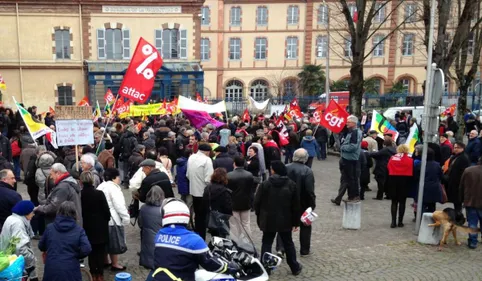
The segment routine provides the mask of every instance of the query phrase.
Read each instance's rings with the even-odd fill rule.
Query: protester
[[[436,203],[442,202],[442,193],[441,186],[442,174],[442,170],[439,163],[435,161],[435,155],[434,151],[430,148],[428,148],[427,155],[427,163],[425,172],[425,176],[423,197],[422,208],[423,212],[429,212],[433,213],[436,209]],[[421,169],[421,163],[417,163],[417,165],[414,165],[414,168],[419,174]]]
[[[272,161],[281,160],[281,153],[279,148],[275,141],[273,139],[271,135],[264,135],[262,139],[264,150],[264,161],[267,169],[269,173],[270,171],[270,165]]]
[[[319,155],[318,160],[325,160],[327,156],[327,151],[328,135],[328,130],[323,126],[319,125],[315,131],[315,138],[318,144],[320,151],[319,149],[320,154]]]
[[[460,197],[466,209],[466,214],[468,223],[468,227],[475,229],[482,226],[482,192],[481,188],[482,176],[482,156],[479,160],[478,165],[472,167],[468,167],[463,173],[460,182]],[[476,249],[478,244],[478,233],[470,233],[468,240],[468,247],[471,249]]]
[[[85,258],[92,250],[90,243],[84,230],[75,222],[79,220],[80,213],[77,213],[77,207],[73,202],[65,201],[60,205],[54,222],[48,226],[37,247],[46,255],[44,269],[43,280],[56,281],[81,281],[82,278],[80,270],[79,259]]]
[[[361,168],[360,179],[360,199],[363,200],[365,199],[365,191],[372,191],[369,187],[370,179],[370,169],[371,169],[373,165],[373,161],[371,157],[370,156],[368,149],[369,149],[369,145],[367,141],[363,140],[361,144],[362,151],[360,157],[364,157],[366,160],[364,165],[360,162],[361,165],[360,170]]]
[[[112,142],[108,141],[106,142],[105,143],[105,148],[103,151],[99,153],[98,158],[99,163],[103,166],[104,169],[111,168],[115,168],[115,162],[116,164],[115,158],[113,152],[114,146]]]
[[[113,150],[120,152],[120,159],[122,162],[122,169],[124,174],[123,183],[126,187],[130,177],[129,173],[131,170],[131,165],[129,161],[130,156],[131,156],[138,144],[137,138],[134,136],[135,129],[132,125],[131,127],[127,128],[120,138],[118,145],[119,146]]]
[[[469,138],[468,143],[466,147],[465,152],[468,156],[472,166],[476,164],[478,160],[481,155],[481,144],[479,139],[478,138],[478,134],[476,130],[472,130],[469,134]]]
[[[228,173],[232,171],[233,171],[233,158],[232,156],[228,154],[228,150],[227,148],[222,146],[218,146],[214,151],[215,155],[215,159],[213,161],[213,167],[214,169],[219,168],[224,168]],[[237,157],[236,155],[234,158]]]
[[[173,169],[173,165],[171,159],[169,158],[169,154],[167,148],[163,147],[160,147],[158,150],[159,158],[159,162],[161,162],[165,168],[166,171],[168,176],[171,180],[172,182],[173,177],[171,171]]]
[[[270,161],[271,177],[262,183],[256,192],[254,206],[257,217],[258,226],[263,233],[261,256],[267,252],[271,252],[272,245],[277,233],[280,237],[283,243],[286,254],[286,260],[291,270],[292,274],[296,276],[300,274],[302,270],[302,266],[297,262],[296,255],[296,251],[292,237],[292,231],[297,231],[300,224],[300,207],[299,194],[296,188],[296,184],[287,177],[287,173],[286,166],[279,160]]]
[[[47,198],[50,193],[53,186],[53,182],[49,176],[51,168],[55,161],[55,155],[51,152],[45,152],[40,154],[38,158],[36,163],[37,169],[35,174],[35,178],[36,184],[39,189],[38,196],[38,200],[39,204],[45,204]]]
[[[162,221],[161,208],[162,202],[165,198],[164,193],[159,186],[155,185],[150,190],[147,195],[145,204],[141,207],[139,217],[138,224],[141,231],[141,246],[139,264],[144,267],[151,270],[155,270],[154,263],[154,249],[155,251],[154,243],[156,234],[162,227]]]
[[[22,201],[18,201],[12,209],[12,213],[5,221],[1,229],[0,241],[10,241],[14,238],[19,239],[15,246],[15,254],[19,256],[22,255],[25,260],[25,264],[24,268],[30,281],[38,281],[36,266],[37,261],[34,250],[33,251],[31,240],[34,235],[34,233],[29,222],[33,217],[34,204],[31,201],[26,200]]]
[[[104,182],[98,186],[97,190],[103,191],[108,204],[110,213],[109,228],[109,240],[112,234],[112,226],[118,227],[121,229],[130,223],[130,217],[126,207],[125,199],[120,186],[121,182],[119,170],[110,168],[112,169],[106,169],[104,173],[105,182]],[[110,266],[112,271],[122,271],[126,269],[126,267],[119,264],[118,255],[112,253],[112,251],[108,246],[107,253],[109,254],[111,262]]]
[[[129,179],[133,177],[136,172],[140,167],[139,165],[144,159],[146,148],[144,145],[138,144],[135,148],[128,160],[130,166],[129,173]]]
[[[208,220],[211,211],[216,211],[222,214],[233,215],[233,201],[231,197],[231,191],[227,187],[228,182],[227,173],[224,168],[218,168],[214,170],[211,178],[211,182],[208,184],[204,190],[203,197],[203,202],[204,206],[202,208],[205,213],[196,213],[196,216],[204,216]],[[212,236],[226,237],[229,233],[220,229],[208,229]]]
[[[390,159],[396,153],[396,149],[393,145],[393,141],[390,139],[384,139],[384,145],[385,147],[380,150],[376,152],[370,153],[370,157],[376,160],[375,164],[375,168],[373,173],[377,182],[377,187],[378,189],[376,197],[372,199],[379,200],[383,200],[383,195],[387,193],[385,189],[386,183],[388,176],[388,170],[387,166]],[[386,198],[387,199],[391,198],[388,195]]]
[[[90,272],[95,281],[103,281],[104,263],[106,252],[106,247],[109,240],[109,221],[111,216],[108,203],[104,193],[100,190],[96,190],[94,186],[94,175],[89,170],[80,174],[80,181],[82,185],[81,197],[82,207],[83,228],[91,245],[92,250],[89,255],[89,266]]]
[[[453,146],[451,142],[449,141],[447,132],[439,137],[440,143],[440,149],[441,159],[440,164],[443,165],[450,157],[453,151]]]
[[[462,203],[460,196],[460,183],[462,175],[466,169],[470,166],[470,162],[467,156],[464,151],[465,149],[465,144],[462,142],[455,142],[453,148],[453,154],[448,161],[447,169],[444,173],[444,183],[447,195],[448,201],[454,204],[454,208],[457,214],[462,212]]]
[[[141,186],[139,189],[139,198],[138,198],[141,202],[145,202],[147,194],[153,186],[158,185],[163,190],[165,198],[175,197],[172,188],[171,182],[168,175],[156,168],[156,162],[150,159],[143,160],[139,165],[146,176],[142,181]]]
[[[306,165],[310,168],[312,167],[313,158],[317,155],[317,151],[320,149],[316,140],[312,135],[313,134],[312,130],[307,129],[309,130],[306,130],[305,135],[302,140],[300,146],[300,147],[305,149],[308,153],[308,159],[305,164]]]
[[[232,215],[238,219],[243,227],[249,234],[251,233],[250,222],[250,210],[252,207],[254,197],[255,187],[253,174],[243,168],[245,164],[243,157],[238,156],[234,158],[234,170],[228,173],[227,176],[228,181],[227,186],[231,192],[232,198]]]
[[[82,172],[91,172],[93,177],[94,177],[94,188],[97,188],[101,183],[103,181],[101,176],[97,170],[95,168],[95,159],[93,155],[91,154],[83,154],[80,160],[80,164]]]
[[[5,221],[12,213],[12,209],[18,202],[22,200],[22,198],[20,194],[16,192],[13,188],[13,184],[16,182],[15,177],[12,171],[3,169],[5,170],[0,170],[0,230],[3,225]]]
[[[314,174],[310,167],[306,165],[306,163],[310,157],[308,152],[303,147],[294,151],[293,163],[287,165],[286,168],[288,178],[295,182],[297,191],[300,195],[300,206],[301,208],[298,216],[300,219],[304,211],[311,207],[313,211],[316,206],[315,183]],[[312,226],[308,225],[300,224],[300,256],[305,256],[310,255]],[[310,135],[307,130],[307,135]]]

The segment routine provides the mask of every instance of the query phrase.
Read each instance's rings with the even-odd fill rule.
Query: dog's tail
[[[457,229],[461,231],[462,232],[470,234],[478,234],[480,232],[480,228],[472,228],[465,226],[457,226]]]

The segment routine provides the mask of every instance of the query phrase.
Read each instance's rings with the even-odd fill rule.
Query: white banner
[[[256,102],[250,95],[248,98],[248,109],[250,113],[258,114],[260,113],[264,113],[266,110],[269,103],[270,99],[265,100],[267,101],[261,102]]]
[[[58,146],[83,145],[90,144],[94,144],[93,129],[93,120],[56,120],[56,128],[57,142]]]
[[[184,109],[200,111],[205,111],[209,113],[227,112],[226,111],[226,106],[225,101],[222,101],[218,103],[212,105],[198,102],[185,97],[180,95],[178,101],[178,106],[180,109]]]

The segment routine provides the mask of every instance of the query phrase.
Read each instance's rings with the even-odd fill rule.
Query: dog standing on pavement
[[[456,213],[453,208],[446,208],[442,211],[435,211],[432,216],[435,223],[427,225],[430,227],[435,227],[442,226],[443,234],[441,241],[440,241],[438,250],[441,251],[444,244],[448,244],[447,243],[448,236],[451,232],[454,238],[456,245],[462,245],[457,239],[457,230],[467,233],[476,233],[480,232],[480,228],[470,228],[464,225],[466,219],[462,213]]]

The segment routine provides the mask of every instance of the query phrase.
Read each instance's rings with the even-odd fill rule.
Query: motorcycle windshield
[[[236,246],[244,251],[253,255],[257,256],[256,249],[252,238],[237,218],[233,216],[229,218],[229,238]]]

